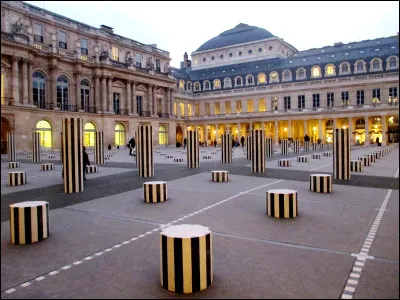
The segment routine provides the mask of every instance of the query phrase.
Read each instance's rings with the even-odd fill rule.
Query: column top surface
[[[11,204],[10,207],[16,207],[20,208],[29,207],[33,207],[42,206],[48,204],[48,202],[44,201],[25,201],[27,202],[22,202]]]
[[[296,190],[284,189],[275,189],[273,190],[268,190],[267,193],[280,194],[293,194],[298,192]]]
[[[175,238],[188,238],[199,237],[204,236],[211,233],[210,229],[201,225],[186,224],[183,224],[179,225],[173,225],[163,229],[161,232],[161,236],[162,235]]]

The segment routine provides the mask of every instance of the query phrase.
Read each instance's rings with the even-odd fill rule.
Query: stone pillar
[[[365,118],[365,141],[364,145],[370,145],[369,130],[369,118],[367,115]]]
[[[140,125],[138,128],[138,138],[136,142],[137,152],[137,160],[139,175],[139,177],[153,177],[154,175],[153,147],[152,129],[152,125]]]
[[[22,92],[23,90],[22,99],[22,104],[24,105],[28,104],[28,86],[29,88],[28,81],[28,60],[24,59],[23,58],[22,69],[22,80],[23,78],[22,85]]]
[[[292,128],[292,124],[291,120],[288,120],[288,138],[293,138]]]
[[[209,139],[208,141],[209,129],[208,130],[209,125],[207,124],[204,125],[205,137],[205,141],[206,147],[208,147]]]
[[[27,73],[28,79],[28,104],[33,105],[33,92],[32,75],[33,77],[32,70],[32,65],[31,61],[28,65],[28,75]]]
[[[71,103],[74,105],[77,105],[77,109],[83,109],[85,108],[81,107],[81,87],[80,89],[81,81],[81,73],[80,71],[76,71],[75,74],[76,88],[76,92],[75,103]]]
[[[13,89],[12,87],[13,94],[12,92],[13,96],[14,104],[20,104],[19,92],[19,79],[18,66],[19,58],[14,56],[12,59],[12,83]]]
[[[15,133],[13,132],[8,132],[7,135],[7,147],[8,161],[11,162],[16,162],[16,152]]]
[[[198,131],[196,130],[187,130],[187,167],[190,168],[199,168],[199,150],[198,135]]]
[[[183,105],[184,103],[184,118],[187,118],[188,116],[188,104],[184,102]]]
[[[333,160],[333,167],[334,179],[343,180],[350,180],[350,150],[349,129],[334,129],[334,137]]]
[[[227,133],[228,134],[222,134],[221,140],[222,144],[221,149],[221,163],[224,164],[231,164],[232,162],[232,138],[231,134]]]
[[[104,132],[102,131],[97,131],[95,137],[95,164],[97,165],[101,165],[105,164],[104,151]]]
[[[354,144],[353,133],[352,134],[353,130],[353,121],[351,117],[349,117],[348,120],[349,137],[349,145],[350,147]]]
[[[305,141],[304,144],[304,152],[309,152],[310,150],[310,142],[309,141]]]
[[[56,109],[57,107],[57,72],[58,68],[57,66],[53,64],[54,65],[50,65],[49,68],[51,72],[51,76],[50,93],[50,101],[48,102],[53,102],[53,109]]]
[[[174,116],[173,115],[173,109],[174,103],[173,92],[172,87],[169,92],[170,92],[170,101],[169,106],[170,104],[169,111],[170,117]]]
[[[177,118],[180,119],[181,117],[181,113],[180,104],[178,101],[177,106]]]
[[[171,97],[170,88],[165,89],[167,90],[167,95],[166,93],[167,99],[164,106],[163,112],[166,114],[168,114],[168,118],[171,118],[172,116],[169,110],[171,99]]]
[[[151,100],[152,104],[152,108],[151,115],[153,116],[157,116],[158,102],[157,104],[156,97],[156,90],[157,86],[153,85],[152,90],[152,98]]]
[[[35,162],[40,162],[41,160],[41,152],[40,137],[40,133],[38,132],[33,132],[32,135],[32,161]]]
[[[273,147],[272,138],[268,137],[266,139],[266,157],[271,158],[269,157],[273,157],[274,152]]]
[[[136,82],[134,81],[132,81],[132,111],[134,115],[137,115],[138,114],[137,107],[137,103],[136,86]],[[143,106],[143,103],[142,104]]]
[[[127,82],[127,86],[126,103],[126,108],[128,112],[128,115],[132,114],[131,113],[132,98],[131,95],[131,82],[129,79]]]
[[[388,142],[387,125],[386,115],[381,115],[382,123],[382,146],[386,146]]]
[[[279,121],[275,120],[274,127],[275,134],[274,135],[274,144],[277,145],[279,144],[279,131],[278,122]]]
[[[107,80],[108,80],[108,93],[107,110],[109,112],[113,112],[113,98],[112,85],[113,77],[109,76]]]
[[[302,121],[304,122],[304,131],[303,135],[306,136],[304,135],[308,134],[307,121],[307,120]]]
[[[63,142],[63,170],[64,192],[67,193],[75,193],[84,191],[83,179],[84,175],[83,154],[83,118],[63,118],[62,122]]]
[[[265,154],[266,156],[265,147],[265,138],[264,131],[260,130],[252,130],[252,135],[251,139],[252,145],[251,153],[252,161],[252,172],[255,173],[265,173],[265,159],[266,161]]]
[[[251,160],[252,151],[252,147],[251,136],[247,136],[246,139],[246,156],[247,160]]]
[[[322,142],[322,121],[320,118],[318,121],[318,138],[321,139],[321,144]]]
[[[102,111],[102,108],[100,98],[101,93],[100,84],[100,77],[97,75],[95,75],[95,79],[94,92],[95,93],[94,102],[93,106],[97,108],[97,112]]]
[[[102,78],[102,112],[106,112],[107,110],[107,101],[108,103],[107,94],[107,78],[108,77],[104,76]]]
[[[288,153],[288,139],[282,139],[281,142],[281,155],[282,155],[286,156]]]

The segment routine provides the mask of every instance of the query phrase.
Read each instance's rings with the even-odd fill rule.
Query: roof
[[[275,37],[273,34],[266,30],[255,26],[250,26],[246,24],[241,23],[233,28],[224,32],[217,36],[211,39],[198,48],[195,52],[203,51],[213,49],[239,44],[261,40],[269,38]]]

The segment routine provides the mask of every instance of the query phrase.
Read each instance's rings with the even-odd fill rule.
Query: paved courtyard
[[[26,185],[14,187],[7,186],[8,161],[6,156],[2,156],[1,167],[1,298],[205,298],[349,298],[354,291],[353,298],[399,299],[399,147],[395,149],[360,172],[352,172],[352,179],[348,181],[334,181],[332,194],[312,193],[309,189],[309,175],[315,173],[332,173],[332,157],[311,158],[311,153],[288,154],[292,167],[279,167],[277,161],[282,156],[278,153],[267,159],[267,170],[265,174],[254,174],[242,148],[234,148],[232,165],[221,165],[219,148],[200,148],[200,169],[187,169],[185,150],[173,148],[155,148],[155,174],[154,178],[139,178],[134,158],[124,149],[117,150],[106,164],[98,167],[98,173],[88,174],[84,192],[64,195],[61,174],[61,165],[58,155],[51,159],[43,154],[42,162],[55,162],[55,171],[40,171],[40,163],[33,163],[20,153],[17,160],[22,164],[18,170],[26,170],[28,181]],[[210,228],[212,232],[214,281],[208,289],[194,294],[184,295],[168,292],[160,286],[160,230],[174,224],[199,224]],[[10,243],[9,206],[12,202],[48,200],[50,208],[50,235],[48,239],[31,245],[14,245]],[[294,219],[276,219],[266,216],[266,191],[280,188],[297,190],[299,216]],[[160,203],[148,204],[143,201],[143,182],[155,180],[168,181],[168,201]],[[211,181],[211,170],[229,170],[229,182],[217,183]],[[352,150],[352,158],[374,151],[376,147]],[[308,163],[298,163],[295,158],[299,155],[309,155]],[[185,162],[174,162],[174,158],[183,158]],[[212,159],[202,159],[209,154]]]

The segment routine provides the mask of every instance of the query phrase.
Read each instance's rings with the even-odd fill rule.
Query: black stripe
[[[289,218],[293,218],[294,217],[293,214],[294,194],[289,194]]]
[[[275,217],[275,211],[274,207],[275,201],[275,194],[271,193],[270,194],[270,201],[271,199],[270,204],[271,204],[270,209],[271,216]]]
[[[191,238],[191,248],[192,268],[192,292],[195,292],[200,291],[200,252],[199,241],[199,237],[193,237],[195,238]]]
[[[157,198],[156,201],[159,202],[161,201],[161,193],[162,193],[161,189],[162,185],[160,184],[156,184],[156,194]]]
[[[212,256],[211,249],[211,243],[210,239],[211,235],[210,232],[207,236],[206,234],[206,264],[207,282],[207,287],[211,285],[211,271],[212,273],[211,266],[211,254]]]
[[[299,214],[298,207],[298,200],[297,202],[298,197],[297,199],[298,193],[296,192],[295,194],[296,198],[295,196],[296,202],[296,218]]]
[[[284,201],[285,195],[283,194],[279,194],[279,218],[284,218],[284,211],[285,205]]]
[[[14,228],[15,240],[15,244],[20,244],[19,233],[19,211],[18,207],[15,207],[13,208],[14,212],[14,225],[13,223]]]
[[[327,187],[324,183],[324,176],[320,176],[322,177],[319,177],[320,181],[320,193],[321,191],[325,193],[325,192],[329,191],[327,189]]]
[[[37,221],[38,237],[38,241],[39,241],[43,240],[43,206],[38,206],[37,209]]]
[[[31,232],[32,228],[31,227],[31,208],[29,207],[24,207],[24,212],[25,230],[25,243],[27,244],[31,244],[32,242],[32,236]]]
[[[162,236],[162,269],[163,279],[162,286],[166,289],[168,289],[168,254],[167,237],[163,235]]]
[[[178,238],[174,238],[174,258],[175,278],[175,292],[178,293],[183,293],[183,271],[182,250],[182,239]]]

